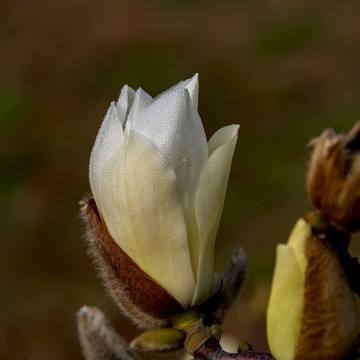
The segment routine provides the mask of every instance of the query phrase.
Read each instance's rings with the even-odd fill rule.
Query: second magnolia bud
[[[267,326],[269,345],[275,358],[279,360],[330,360],[341,359],[349,352],[356,341],[359,328],[359,316],[355,296],[350,287],[337,255],[327,242],[324,234],[320,235],[313,234],[311,227],[305,220],[300,219],[297,223],[289,238],[288,243],[278,245],[276,263],[267,315]]]
[[[354,232],[360,230],[360,122],[357,122],[348,135],[337,134],[331,129],[325,130],[320,137],[314,140],[314,150],[311,159],[307,181],[308,194],[313,205],[327,222],[336,228],[340,229],[347,232]]]

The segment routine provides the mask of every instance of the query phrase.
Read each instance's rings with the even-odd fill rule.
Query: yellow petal
[[[292,248],[281,243],[277,248],[276,264],[274,274],[270,298],[267,313],[267,326],[268,342],[273,356],[278,360],[289,360],[293,359],[303,306],[303,277],[293,252]]]
[[[311,226],[303,219],[299,219],[296,223],[289,237],[288,241],[288,245],[292,248],[293,252],[301,273],[304,279],[307,263],[305,252],[305,245],[306,239],[310,237],[312,233]]]

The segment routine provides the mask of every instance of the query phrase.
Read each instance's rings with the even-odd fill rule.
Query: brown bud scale
[[[330,129],[324,131],[321,136],[313,141],[314,147],[310,163],[307,180],[307,187],[310,200],[312,204],[326,221],[332,226],[343,231],[352,232],[360,230],[360,122],[358,122],[347,136],[336,133]]]
[[[307,266],[305,274],[304,302],[302,316],[295,353],[294,360],[333,360],[342,359],[351,348],[356,340],[358,326],[357,309],[354,297],[337,255],[326,240],[323,235],[312,235],[305,242],[305,252],[307,260]]]
[[[138,325],[144,328],[166,327],[169,323],[168,319],[184,311],[180,304],[164,289],[140,268],[120,247],[111,237],[102,223],[99,216],[94,199],[84,199],[81,203],[81,217],[85,224],[86,229],[86,237],[89,253],[94,259],[101,277],[110,294],[115,301],[124,313]]]

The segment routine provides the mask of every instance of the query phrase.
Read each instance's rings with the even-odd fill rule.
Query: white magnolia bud
[[[90,182],[93,195],[103,223],[111,236],[121,248],[136,264],[180,303],[184,309],[200,304],[208,298],[213,290],[214,276],[214,246],[223,206],[232,158],[237,138],[238,125],[227,126],[217,131],[208,142],[197,110],[198,88],[198,77],[196,76],[171,88],[154,99],[141,89],[136,91],[125,85],[117,102],[111,104],[97,136],[90,160]]]

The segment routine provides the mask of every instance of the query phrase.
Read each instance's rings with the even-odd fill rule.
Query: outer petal
[[[106,183],[107,179],[103,171],[104,164],[109,160],[107,159],[115,154],[120,155],[124,140],[123,127],[118,115],[118,109],[117,111],[114,101],[109,108],[97,135],[96,140],[91,153],[89,169],[89,176],[91,188],[96,201],[100,200],[99,191],[102,183]]]
[[[209,141],[209,147],[212,151],[201,173],[198,184],[195,205],[195,211],[200,237],[198,244],[192,243],[190,249],[192,259],[198,259],[197,267],[196,290],[192,305],[199,304],[206,300],[212,290],[214,271],[214,248],[216,236],[220,220],[225,197],[232,158],[237,139],[239,125],[231,125],[218,130]]]
[[[267,313],[267,326],[268,342],[273,356],[278,360],[288,360],[293,359],[294,355],[303,306],[303,276],[298,265],[291,247],[280,243],[277,248],[277,256],[271,293]]]
[[[134,130],[135,131],[153,142],[169,163],[174,170],[176,174],[183,199],[186,211],[188,208],[194,193],[200,172],[207,155],[207,145],[205,133],[198,113],[191,100],[188,90],[180,88],[174,88],[156,99],[139,120]]]
[[[106,180],[101,189],[101,197],[97,204],[110,234],[123,250],[148,274],[167,291],[185,308],[190,305],[195,286],[194,276],[191,267],[186,227],[175,175],[173,169],[166,165],[160,153],[149,141],[136,134],[131,134],[124,150],[122,159],[120,153],[108,159],[103,171],[103,176]]]

